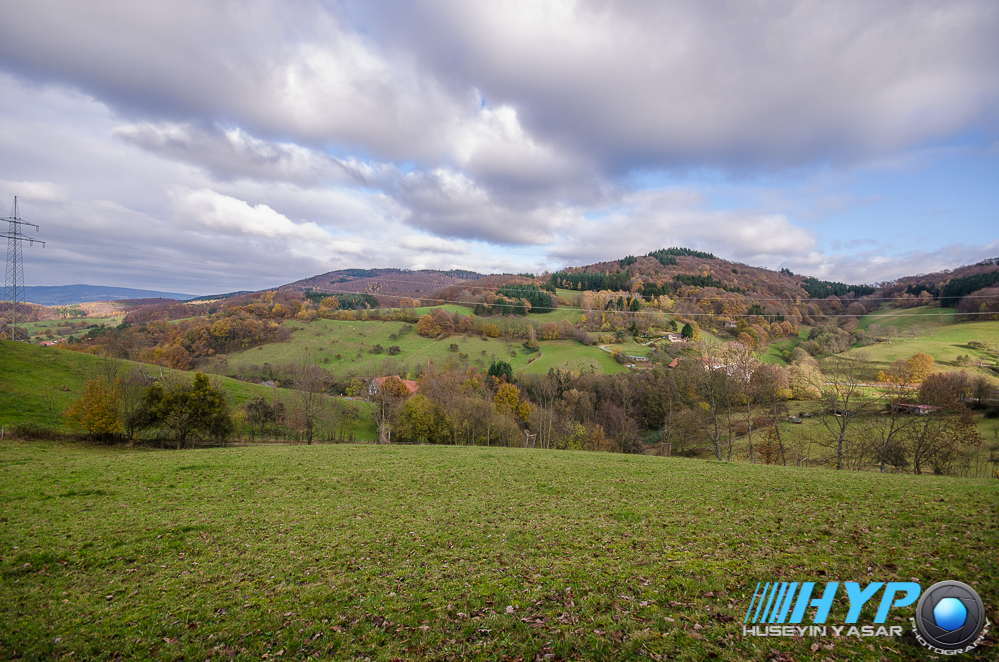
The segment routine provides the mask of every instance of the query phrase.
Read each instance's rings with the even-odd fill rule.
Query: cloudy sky
[[[39,224],[47,247],[24,247],[27,282],[38,285],[85,283],[202,293],[263,288],[346,267],[466,268],[484,272],[552,270],[676,245],[708,250],[732,260],[850,282],[873,282],[999,257],[999,4],[992,0],[731,1],[613,2],[455,0],[174,2],[13,0],[0,4],[0,204],[5,214],[16,194],[23,219]]]

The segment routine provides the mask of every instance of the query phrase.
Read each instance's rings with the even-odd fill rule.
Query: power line
[[[571,311],[585,313],[626,313],[634,315],[664,315],[687,318],[691,317],[741,318],[785,316],[781,313],[748,314],[723,314],[699,311],[677,311],[643,310],[635,311],[611,309],[588,309],[579,307],[559,306],[549,308],[532,305],[531,312],[539,310],[547,312],[562,311]],[[310,290],[319,294],[342,295],[356,295],[367,294],[378,297],[397,300],[408,299],[419,301],[422,307],[434,307],[442,305],[451,305],[472,308],[477,304],[446,299],[405,295],[374,294],[369,292],[352,292],[312,289]],[[945,312],[933,313],[919,312],[898,314],[889,313],[881,316],[887,319],[900,319],[914,317],[926,317],[928,322],[950,314]],[[862,316],[839,313],[821,314],[821,318],[853,318],[859,320]],[[979,312],[955,313],[955,314],[973,316],[997,315],[996,312]],[[495,305],[482,303],[485,307]],[[880,320],[872,320],[872,325]],[[190,302],[196,304],[202,302]]]
[[[435,286],[424,281],[385,278],[380,276],[371,277],[358,277],[354,280],[328,284],[323,292],[351,294],[370,294],[377,296],[390,297],[395,296],[373,292],[357,292],[337,289],[339,285],[347,286],[361,280],[375,280],[379,282],[398,283],[410,285]],[[829,297],[777,297],[759,293],[751,292],[739,295],[757,301],[787,302],[797,304],[824,302]],[[487,291],[496,291],[497,287],[472,285],[477,279],[469,279],[450,284],[436,286],[438,291],[452,288]],[[898,301],[899,297],[876,297],[866,296],[851,301]],[[674,300],[689,300],[700,301],[706,297],[700,295],[680,296],[668,294],[664,295]],[[990,299],[999,298],[999,295],[976,295],[970,294],[959,298]],[[602,290],[617,295],[632,298],[637,294],[632,292]],[[602,291],[590,290],[573,290],[561,287],[575,295],[581,295],[591,291],[595,295]],[[518,274],[483,274],[483,277],[515,276]],[[296,282],[307,281],[320,278],[320,276],[313,276]],[[302,288],[320,291],[317,287],[303,286]],[[427,270],[445,272],[450,270]],[[511,286],[517,287],[518,283]]]
[[[18,216],[17,196],[15,196],[10,217],[0,219],[8,221],[8,232],[0,236],[8,239],[5,274],[4,293],[3,299],[0,303],[0,339],[27,340],[29,336],[20,326],[19,308],[25,307],[23,264],[21,255],[23,242],[28,242],[30,246],[39,243],[44,247],[46,242],[24,236],[21,230],[23,225],[33,227],[38,231],[40,226],[25,221]]]

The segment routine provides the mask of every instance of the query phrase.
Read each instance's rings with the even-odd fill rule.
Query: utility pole
[[[22,220],[18,215],[17,200],[15,195],[11,216],[0,220],[8,222],[8,232],[0,236],[8,239],[3,299],[0,302],[0,339],[22,340],[27,341],[30,336],[20,328],[20,320],[27,314],[18,310],[19,305],[24,309],[24,282],[22,253],[22,243],[26,241],[31,245],[39,242],[44,248],[45,242],[25,237],[22,232],[22,226],[34,227],[38,232],[39,226]]]

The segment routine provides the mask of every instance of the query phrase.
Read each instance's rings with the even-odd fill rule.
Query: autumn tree
[[[810,357],[800,362],[792,364],[789,368],[789,382],[793,399],[798,400],[815,400],[822,397],[823,376],[816,362]]]
[[[388,441],[389,435],[388,428],[395,419],[399,411],[411,394],[407,385],[397,376],[393,375],[385,378],[381,381],[374,399],[376,405],[375,409],[376,421],[379,431],[379,438],[380,442]]]
[[[911,374],[910,377],[913,383],[917,383],[921,382],[932,373],[934,366],[934,361],[933,357],[925,353],[917,353],[910,357],[907,361]]]
[[[417,325],[417,333],[423,336],[430,337],[438,335],[440,331],[439,327],[435,329],[433,319],[428,313],[419,318]]]
[[[703,404],[701,408],[703,413],[702,424],[712,445],[717,461],[722,461],[722,439],[723,431],[727,429],[729,433],[729,439],[731,443],[731,416],[732,406],[737,396],[743,392],[737,378],[729,374],[728,370],[722,369],[707,370],[700,382],[700,394]]]
[[[504,383],[499,386],[493,400],[498,413],[515,413],[520,401],[520,391],[514,384]]]
[[[946,410],[953,410],[963,408],[963,399],[967,397],[969,393],[970,379],[966,370],[960,372],[942,373],[934,373],[925,378],[920,386],[919,393],[919,403],[942,407]]]
[[[65,413],[67,420],[72,426],[86,430],[93,436],[107,440],[124,432],[128,438],[133,438],[144,427],[140,410],[146,387],[153,382],[140,368],[128,369],[122,361],[107,357],[91,368],[80,395],[70,406]]]
[[[899,360],[894,362],[887,371],[878,372],[879,391],[886,404],[884,410],[873,414],[868,422],[868,435],[873,445],[875,456],[879,469],[883,473],[887,465],[902,468],[906,462],[904,437],[908,429],[916,421],[899,404],[910,395],[915,373],[909,361]]]
[[[418,393],[406,401],[401,410],[396,428],[396,435],[400,440],[417,442],[438,443],[446,434],[444,427],[444,422],[439,410],[426,396]]]
[[[908,428],[906,436],[907,450],[911,458],[913,473],[918,475],[929,469],[936,475],[949,474],[954,463],[963,452],[968,452],[981,445],[983,440],[977,431],[975,422],[970,411],[963,411],[955,414],[936,414],[921,416],[916,424]]]
[[[108,440],[119,434],[124,430],[119,418],[121,398],[121,381],[116,378],[109,383],[105,380],[97,377],[93,377],[85,381],[79,397],[73,401],[64,414],[67,420],[72,426],[86,430],[91,436]]]

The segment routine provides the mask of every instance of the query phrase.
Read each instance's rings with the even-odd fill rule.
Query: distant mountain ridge
[[[24,286],[24,293],[26,302],[49,306],[68,305],[99,301],[110,301],[132,299],[149,299],[156,298],[182,300],[194,299],[197,295],[146,290],[122,287],[99,286],[84,284],[59,286]]]

